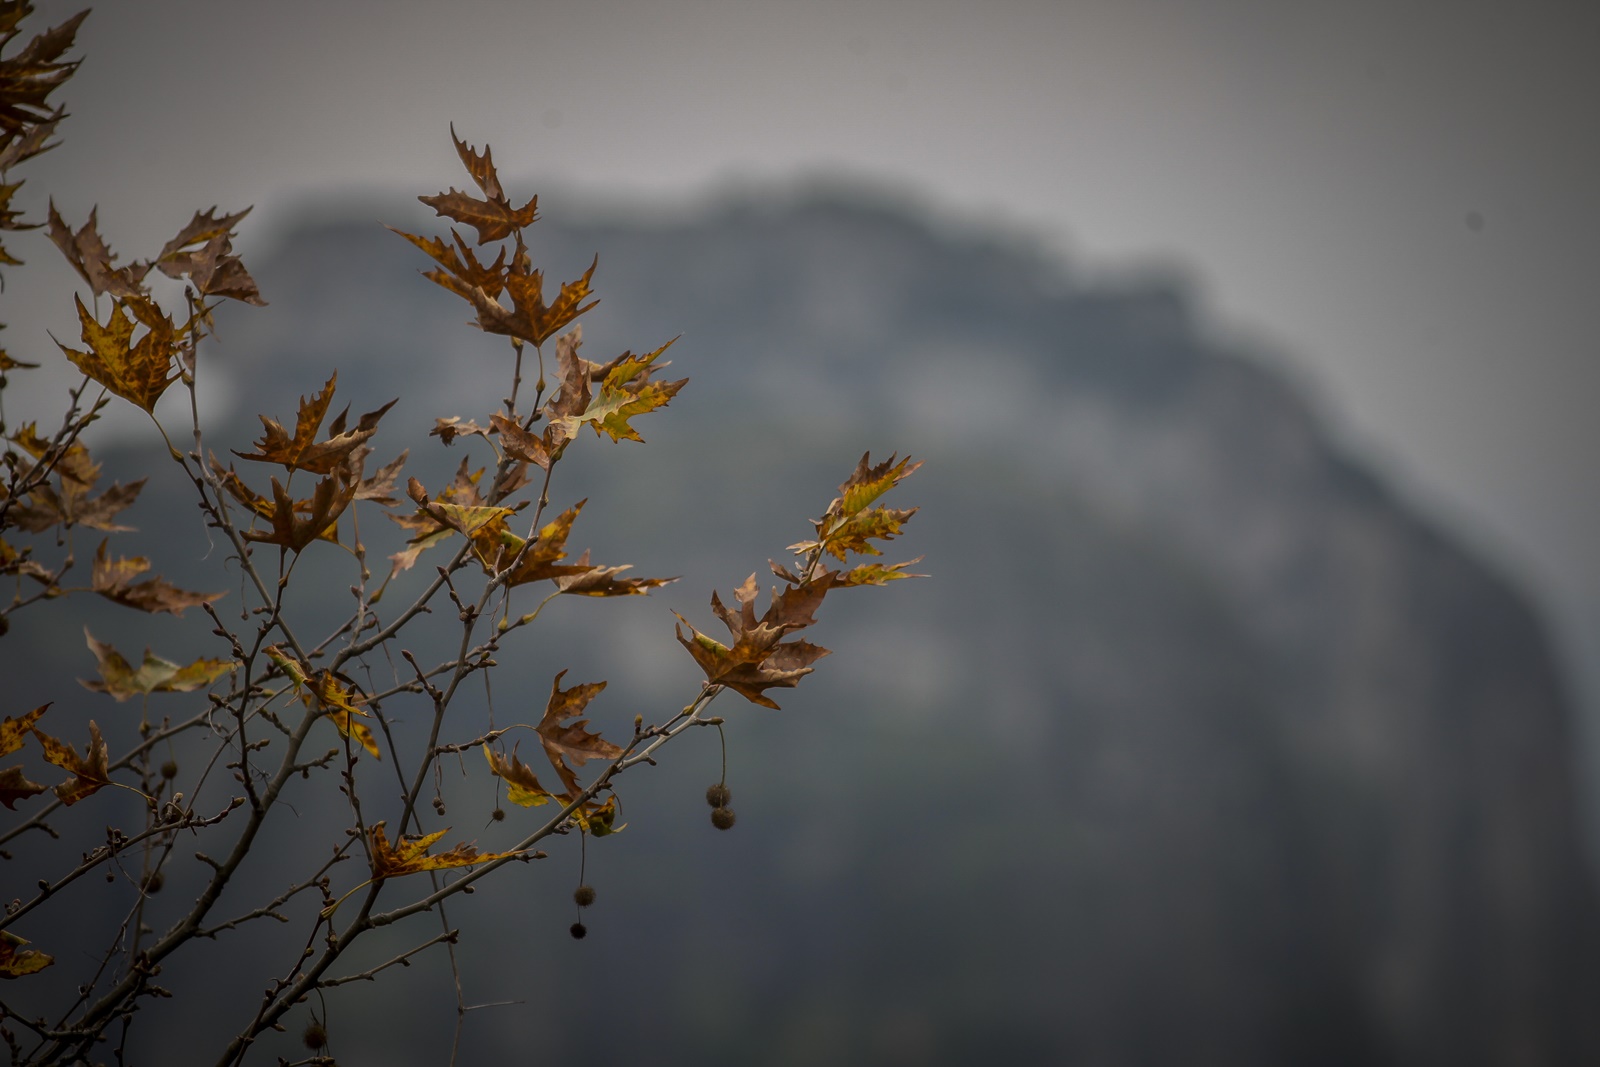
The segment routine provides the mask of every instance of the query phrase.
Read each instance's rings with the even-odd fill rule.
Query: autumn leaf
[[[762,620],[756,620],[753,606],[759,590],[753,573],[736,591],[737,612],[724,606],[717,593],[712,593],[711,609],[726,625],[735,641],[729,646],[697,630],[679,614],[679,621],[690,630],[688,638],[675,626],[678,639],[705,672],[708,682],[729,687],[756,704],[776,709],[780,706],[764,693],[768,688],[795,686],[829,650],[802,640],[784,641],[784,636],[813,622],[813,612],[832,582],[810,583],[774,596],[771,605]]]
[[[117,257],[109,248],[97,230],[97,209],[93,210],[84,226],[74,233],[57,212],[52,199],[48,208],[48,236],[96,296],[108,294],[117,299],[148,299],[148,292],[142,281],[150,269],[149,263],[135,262],[122,267],[113,266]]]
[[[394,496],[395,482],[407,459],[409,450],[404,450],[393,460],[382,467],[369,478],[364,476],[364,463],[371,450],[364,445],[351,452],[349,465],[357,485],[355,499],[372,501],[386,507],[396,505],[399,499]]]
[[[454,244],[447,244],[439,238],[426,238],[408,233],[393,227],[387,227],[393,232],[407,239],[445,268],[423,272],[424,276],[471,303],[475,301],[474,290],[481,290],[493,301],[504,289],[506,250],[502,247],[497,258],[492,264],[486,265],[480,262],[471,247],[464,241],[456,230],[451,231]]]
[[[449,831],[443,830],[419,837],[403,837],[391,847],[383,828],[386,822],[380,821],[371,826],[370,835],[373,880],[377,880],[414,873],[472,866],[476,864],[521,855],[519,851],[495,853],[479,853],[471,843],[461,843],[446,852],[429,857],[426,850]]]
[[[490,416],[491,430],[500,437],[502,455],[526,463],[533,463],[548,472],[552,462],[551,449],[544,438],[525,430],[513,420],[498,412]]]
[[[578,423],[589,423],[597,434],[606,433],[615,441],[627,440],[644,441],[628,422],[631,418],[666,405],[688,381],[658,382],[650,380],[651,366],[659,355],[675,342],[670,341],[654,351],[642,356],[625,353],[606,367],[599,391],[579,415],[563,417]]]
[[[677,581],[678,577],[664,578],[631,578],[618,577],[623,571],[631,569],[631,565],[608,566],[590,566],[589,553],[586,549],[573,566],[575,572],[553,578],[558,589],[563,594],[603,597],[645,595],[652,589]]]
[[[438,214],[477,229],[479,245],[509,237],[513,231],[525,228],[537,220],[537,196],[520,208],[513,209],[499,182],[488,144],[481,155],[456,137],[452,125],[451,138],[466,169],[487,199],[481,200],[451,188],[448,193],[419,197],[420,201],[434,208]]]
[[[33,725],[51,705],[47,702],[18,718],[6,716],[0,724],[0,756],[7,755],[20,749],[26,736],[32,729]]]
[[[95,592],[107,599],[131,608],[153,614],[163,612],[181,616],[185,609],[212,602],[222,597],[224,593],[202,594],[185,591],[157,576],[131,585],[131,580],[149,569],[151,563],[144,557],[123,557],[113,561],[106,554],[107,541],[102,540],[93,563],[91,586]]]
[[[90,740],[82,757],[69,745],[33,727],[32,731],[44,750],[44,757],[47,761],[68,771],[74,777],[54,787],[54,792],[63,803],[70,806],[110,784],[107,747],[95,722],[91,720],[89,724]]]
[[[574,811],[571,817],[579,824],[580,828],[592,836],[601,837],[621,832],[628,824],[616,825],[615,820],[618,813],[617,798],[614,794],[601,804],[587,804]]]
[[[265,306],[254,281],[237,256],[230,254],[234,227],[251,211],[249,207],[238,213],[216,218],[214,206],[204,214],[196,212],[191,222],[163,247],[154,264],[161,272],[174,279],[188,275],[197,290],[205,295],[224,296],[257,306]]]
[[[804,554],[820,549],[843,561],[847,552],[874,555],[882,554],[869,540],[875,539],[888,540],[899,534],[902,526],[918,509],[867,508],[881,496],[921,467],[921,462],[912,463],[909,456],[897,462],[895,456],[875,466],[869,466],[869,455],[864,454],[852,476],[840,486],[840,495],[831,502],[823,517],[815,521],[817,538],[789,546],[790,551]]]
[[[536,728],[547,757],[565,786],[569,800],[581,792],[573,767],[582,767],[590,758],[613,759],[622,754],[623,749],[586,730],[589,720],[565,721],[582,714],[588,703],[606,687],[607,682],[585,683],[563,690],[560,685],[564,670],[556,674],[544,716]]]
[[[371,729],[357,717],[369,717],[370,713],[363,707],[366,697],[355,684],[325,669],[313,671],[281,646],[273,645],[263,649],[265,653],[301,691],[300,698],[307,707],[319,710],[333,722],[341,737],[348,738],[353,736],[360,745],[375,758],[381,760],[381,753]]]
[[[290,435],[280,423],[263,415],[258,416],[264,427],[263,439],[255,443],[256,453],[234,453],[246,460],[280,463],[290,470],[300,469],[326,475],[345,465],[350,453],[374,435],[379,419],[398,401],[391,401],[380,408],[361,416],[354,430],[345,431],[348,408],[334,419],[328,428],[329,438],[319,443],[315,440],[322,422],[329,408],[336,386],[337,372],[330,377],[322,390],[310,399],[301,398],[294,435]]]
[[[429,431],[429,436],[438,436],[446,446],[452,445],[455,437],[474,435],[482,437],[487,440],[489,435],[487,430],[472,420],[463,421],[459,415],[445,418],[436,418],[434,428]]]
[[[519,271],[517,262],[505,279],[505,294],[511,298],[513,309],[507,310],[497,298],[480,289],[472,290],[471,300],[478,312],[477,325],[486,332],[509,336],[539,345],[596,305],[598,300],[582,303],[591,293],[589,284],[597,264],[597,257],[582,277],[572,282],[562,284],[559,294],[551,304],[545,305],[543,294],[543,273],[537,270]]]
[[[0,575],[26,575],[46,585],[53,585],[55,580],[51,571],[36,561],[28,558],[33,546],[25,546],[20,552],[2,538],[0,538]]]
[[[341,469],[338,477],[326,477],[319,480],[309,501],[295,501],[275,477],[270,480],[273,494],[270,531],[250,530],[242,534],[245,540],[276,545],[299,553],[319,538],[337,543],[336,521],[355,497],[358,486],[346,476],[347,472]]]
[[[86,626],[84,632],[87,645],[95,657],[101,677],[100,681],[80,680],[80,684],[92,691],[107,693],[119,702],[157,692],[189,692],[208,686],[235,668],[233,660],[199,659],[182,666],[154,655],[149,649],[145,650],[143,660],[137,671],[113,646],[96,640]]]
[[[407,547],[389,557],[392,564],[390,578],[414,565],[421,552],[447,539],[454,531],[425,510],[420,508],[413,515],[398,515],[387,512],[389,519],[414,534]],[[479,507],[484,502],[476,486],[485,471],[483,467],[474,472],[469,471],[467,459],[463,459],[450,484],[433,499],[436,503]]]
[[[36,460],[35,469],[41,464],[55,477],[57,485],[42,482],[29,491],[26,504],[15,504],[8,516],[10,523],[30,532],[39,532],[57,525],[69,528],[80,525],[113,532],[133,529],[114,522],[116,516],[136,500],[147,479],[140,479],[125,485],[116,483],[97,497],[91,495],[102,467],[92,460],[87,449],[76,440],[64,447],[38,435],[34,423],[27,423],[10,439]],[[23,477],[32,479],[35,470],[31,469]]]
[[[8,931],[0,931],[0,978],[13,979],[39,971],[51,965],[54,961],[53,957],[37,950],[25,948],[30,942]]]
[[[15,810],[15,803],[20,800],[24,800],[44,792],[47,788],[24,777],[22,765],[0,770],[0,800],[8,809]]]
[[[892,580],[916,577],[927,577],[923,575],[907,573],[904,569],[921,561],[920,556],[912,560],[890,565],[871,563],[859,565],[837,576],[838,585],[845,586],[883,585]]]
[[[107,324],[102,325],[90,313],[81,300],[74,296],[82,328],[82,340],[89,346],[87,351],[79,351],[57,342],[63,353],[89,377],[150,413],[168,386],[180,376],[177,372],[169,373],[176,348],[176,330],[171,321],[148,300],[118,300],[113,304]],[[137,344],[132,341],[135,326],[129,310],[148,328]]]
[[[49,95],[69,78],[78,66],[78,61],[57,62],[73,42],[78,28],[88,14],[86,10],[35,36],[22,50],[0,62],[0,146],[10,147],[11,141],[36,123],[57,121],[61,115],[46,110],[46,101]],[[0,10],[0,23],[7,41],[18,32],[15,24],[32,11],[29,3],[7,3]]]
[[[554,795],[541,786],[531,768],[518,759],[516,747],[509,756],[500,756],[486,742],[482,747],[492,773],[507,783],[507,800],[524,807],[540,806],[548,802]]]

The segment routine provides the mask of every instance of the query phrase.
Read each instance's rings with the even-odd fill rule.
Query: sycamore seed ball
[[[714,808],[725,808],[731,802],[731,791],[722,783],[718,783],[709,787],[706,792],[706,799],[709,805]]]
[[[574,892],[573,896],[576,903],[579,907],[586,907],[592,905],[596,898],[596,892],[593,887],[585,884],[577,887]]]
[[[711,812],[711,822],[718,830],[728,830],[734,825],[736,818],[734,811],[730,808],[721,805]]]

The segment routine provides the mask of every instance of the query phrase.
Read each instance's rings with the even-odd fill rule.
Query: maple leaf
[[[46,106],[47,97],[71,76],[79,61],[56,62],[73,43],[78,28],[88,14],[86,10],[35,36],[19,53],[0,61],[0,149],[10,150],[16,138],[25,138],[30,130],[40,124],[54,125],[62,115],[59,109],[52,113]],[[32,12],[31,3],[13,2],[0,7],[0,43],[7,42],[18,33],[17,23]],[[0,156],[1,169],[16,161]],[[35,149],[28,156],[43,149]]]
[[[107,542],[102,540],[93,563],[91,586],[96,593],[116,603],[153,614],[163,612],[181,616],[185,609],[216,601],[225,593],[202,594],[185,591],[167,582],[158,575],[136,584],[130,584],[131,580],[151,568],[148,559],[142,557],[120,558],[114,561],[106,555]]]
[[[454,531],[441,523],[425,510],[419,509],[415,514],[406,516],[388,513],[391,520],[414,534],[407,548],[389,557],[392,563],[390,578],[412,566],[422,551],[448,538]],[[482,505],[482,498],[477,489],[477,484],[484,472],[483,467],[475,472],[469,472],[467,459],[463,459],[451,483],[434,498],[435,502],[473,506]]]
[[[263,415],[258,416],[264,427],[263,439],[255,443],[256,453],[234,453],[241,458],[254,461],[280,463],[290,470],[300,469],[326,475],[345,465],[350,453],[374,435],[379,420],[398,400],[393,400],[376,410],[362,415],[353,430],[345,431],[348,407],[328,427],[329,439],[319,443],[315,440],[322,422],[329,408],[336,386],[337,372],[330,377],[322,390],[309,399],[301,397],[294,435],[290,435],[280,423]]]
[[[884,585],[893,580],[927,576],[908,573],[904,569],[921,561],[921,556],[911,560],[891,565],[871,563],[861,564],[837,576],[837,584],[844,586]]]
[[[21,553],[0,537],[0,575],[26,575],[47,585],[54,585],[54,579],[49,569],[28,557],[32,546],[25,546]]]
[[[96,640],[86,626],[84,632],[87,645],[97,660],[101,681],[80,680],[80,684],[89,690],[108,694],[119,702],[157,692],[189,692],[208,686],[235,668],[233,660],[199,659],[182,666],[156,656],[147,648],[137,671],[113,646]]]
[[[82,525],[108,531],[125,531],[133,528],[114,523],[115,516],[132,504],[138,496],[147,479],[140,479],[125,485],[115,483],[98,497],[90,497],[102,467],[90,458],[88,450],[75,440],[64,449],[39,436],[32,422],[22,427],[11,439],[40,463],[47,465],[59,482],[59,491],[44,482],[30,490],[27,504],[14,506],[9,518],[14,525],[31,532],[38,532],[56,525],[67,527]],[[32,477],[31,469],[25,477]]]
[[[16,369],[37,369],[39,364],[17,360],[10,356],[4,349],[0,349],[0,373]]]
[[[877,556],[881,552],[869,543],[869,539],[891,539],[899,533],[903,524],[917,509],[867,508],[881,496],[921,467],[921,462],[912,463],[909,456],[897,462],[895,457],[871,467],[869,454],[864,454],[851,477],[840,486],[840,496],[832,501],[821,519],[815,520],[817,538],[789,546],[790,551],[805,553],[821,549],[843,561],[849,551]]]
[[[754,573],[735,591],[739,611],[727,609],[714,591],[711,601],[712,610],[726,625],[735,641],[730,647],[701,632],[679,614],[677,619],[690,630],[687,639],[676,625],[675,631],[679,640],[704,671],[709,682],[731,688],[756,704],[776,709],[780,706],[763,692],[768,688],[797,686],[799,679],[813,670],[811,664],[830,651],[803,640],[782,641],[787,634],[814,622],[812,614],[832,581],[807,583],[783,594],[774,594],[770,608],[762,620],[755,619],[753,603],[759,592]]]
[[[341,468],[336,477],[326,477],[319,480],[309,501],[294,501],[275,476],[271,480],[273,495],[272,510],[268,517],[273,525],[270,531],[248,530],[241,535],[247,540],[278,545],[298,553],[319,538],[338,543],[336,521],[354,498],[358,487],[348,476],[348,472]]]
[[[526,463],[533,463],[548,472],[552,462],[551,450],[544,438],[525,430],[513,420],[498,412],[490,416],[491,430],[500,437],[502,454],[507,457]]]
[[[533,223],[537,218],[537,196],[520,208],[513,208],[505,196],[492,161],[491,148],[486,144],[482,155],[456,137],[452,124],[450,137],[466,169],[487,199],[481,200],[451,188],[448,193],[419,197],[420,201],[434,208],[438,214],[477,229],[479,245],[503,239]]]
[[[380,821],[371,826],[370,837],[373,879],[377,880],[414,873],[472,866],[479,863],[521,855],[519,851],[480,854],[471,843],[462,842],[446,852],[431,856],[427,855],[427,849],[447,833],[448,829],[417,837],[403,836],[391,847],[383,828],[386,822]]]
[[[8,931],[0,931],[0,977],[12,979],[39,971],[51,965],[54,961],[53,957],[37,950],[25,948],[30,942]]]
[[[612,795],[602,804],[591,802],[574,811],[571,816],[584,831],[595,837],[601,837],[620,832],[626,828],[626,824],[619,826],[614,824],[618,812],[616,795]]]
[[[32,729],[33,725],[51,705],[47,702],[18,718],[6,716],[0,724],[0,756],[7,755],[20,749],[27,735]]]
[[[486,332],[509,336],[539,345],[596,305],[598,300],[584,304],[583,300],[591,294],[589,284],[598,262],[597,257],[580,279],[562,285],[558,297],[547,306],[543,297],[543,275],[540,270],[519,270],[520,263],[514,262],[512,271],[505,277],[504,291],[511,299],[513,307],[508,311],[497,298],[480,289],[473,289],[471,299],[478,312],[477,325]]]
[[[82,757],[69,745],[33,727],[32,731],[44,750],[44,757],[47,761],[68,771],[74,777],[54,787],[54,792],[63,803],[70,806],[110,784],[107,747],[95,721],[89,721],[90,740]]]
[[[666,405],[689,380],[683,379],[672,382],[650,381],[651,366],[657,357],[674,343],[676,339],[641,357],[627,352],[606,366],[598,394],[585,406],[581,414],[560,417],[574,422],[591,424],[597,435],[604,431],[613,441],[630,440],[643,442],[643,438],[629,424],[630,418]]]
[[[82,328],[82,339],[89,347],[88,351],[79,351],[57,342],[63,353],[89,377],[150,413],[167,387],[180,376],[177,372],[169,373],[176,348],[176,331],[173,323],[146,299],[125,299],[114,302],[107,324],[101,325],[76,295],[75,300]],[[131,309],[148,330],[137,343],[133,343],[134,321],[128,314]]]
[[[57,107],[47,117],[24,129],[15,137],[8,131],[0,135],[0,169],[1,173],[26,160],[56,147],[60,142],[46,143],[60,121],[66,114],[63,108]],[[5,64],[0,60],[0,69]]]
[[[622,754],[621,748],[586,730],[588,719],[569,723],[564,721],[582,714],[589,701],[606,687],[606,682],[584,683],[565,690],[561,689],[560,683],[567,670],[562,670],[555,677],[545,713],[536,729],[548,759],[565,785],[568,799],[572,799],[581,791],[573,767],[582,767],[590,758],[613,759]]]
[[[554,795],[540,785],[532,769],[518,758],[515,746],[509,756],[500,756],[486,742],[482,747],[492,773],[507,783],[507,800],[524,807],[540,806],[548,802]]]
[[[455,438],[459,436],[479,436],[487,440],[489,435],[487,430],[472,420],[463,421],[459,415],[446,418],[436,418],[434,428],[429,431],[429,436],[438,436],[446,446],[452,445]]]
[[[631,565],[608,566],[590,566],[589,551],[585,549],[574,565],[575,573],[555,577],[554,581],[559,591],[564,594],[605,597],[649,594],[649,590],[677,581],[678,577],[664,578],[618,578],[621,572],[631,569]]]
[[[31,781],[24,776],[22,765],[0,770],[0,803],[14,811],[16,802],[44,792],[47,787]]]
[[[262,650],[301,691],[300,698],[307,707],[321,711],[333,722],[341,737],[348,738],[353,736],[360,745],[375,758],[381,760],[381,754],[371,729],[356,717],[370,717],[370,712],[361,706],[367,699],[357,685],[325,669],[313,672],[281,646],[273,645]]]
[[[234,227],[251,211],[249,207],[238,213],[216,218],[214,206],[204,214],[196,212],[191,222],[163,247],[156,259],[155,266],[164,274],[175,279],[188,275],[198,291],[206,295],[226,296],[257,306],[265,306],[255,282],[237,256],[230,254]]]
[[[113,266],[117,258],[97,230],[97,208],[92,210],[85,225],[74,233],[58,213],[52,200],[48,206],[47,234],[96,297],[107,293],[117,299],[148,299],[148,292],[142,281],[150,269],[150,264],[137,261],[122,267]]]
[[[396,479],[407,459],[410,450],[404,450],[393,460],[379,469],[371,478],[364,477],[364,463],[371,450],[364,445],[352,451],[349,465],[357,485],[355,499],[371,501],[387,507],[398,503],[398,499],[393,494]]]
[[[475,301],[474,290],[482,290],[490,300],[496,299],[504,289],[506,250],[502,247],[494,263],[487,265],[480,262],[471,247],[464,241],[456,230],[452,229],[453,246],[438,238],[426,238],[411,234],[393,227],[387,227],[393,232],[407,239],[445,268],[423,272],[425,277],[471,303]]]

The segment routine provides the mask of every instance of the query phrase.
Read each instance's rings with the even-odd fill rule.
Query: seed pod
[[[714,808],[724,808],[731,802],[731,792],[725,784],[718,783],[709,787],[706,792],[707,803]]]
[[[596,892],[593,887],[585,884],[586,885],[579,885],[575,890],[573,895],[575,903],[580,907],[586,907],[592,905],[596,898]]]
[[[732,809],[724,806],[719,806],[711,812],[711,822],[718,830],[728,830],[733,826],[736,820],[736,815]]]
[[[575,922],[569,929],[570,934],[574,939],[581,940],[586,936],[587,930],[584,924],[580,922]]]

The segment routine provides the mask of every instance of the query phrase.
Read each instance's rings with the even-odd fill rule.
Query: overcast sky
[[[198,207],[258,205],[238,249],[245,255],[317,193],[378,188],[412,193],[461,183],[446,124],[473,142],[491,141],[502,173],[551,179],[559,186],[691,203],[731,184],[839,173],[889,183],[968,221],[992,217],[1064,252],[1081,272],[1114,273],[1176,263],[1199,278],[1208,323],[1276,350],[1316,387],[1323,409],[1351,447],[1377,460],[1431,511],[1451,518],[1570,617],[1587,611],[1600,631],[1600,497],[1594,484],[1600,422],[1595,416],[1600,217],[1600,5],[1591,2],[1146,0],[954,3],[710,0],[512,2],[143,0],[100,4],[78,38],[87,61],[65,93],[72,112],[61,149],[29,165],[27,194],[51,191],[70,220],[99,203],[102,228],[125,255],[148,256]],[[43,0],[34,24],[62,19],[81,5]],[[35,289],[12,285],[2,320],[21,323],[16,303]],[[5,339],[18,356],[29,349],[15,327]]]

